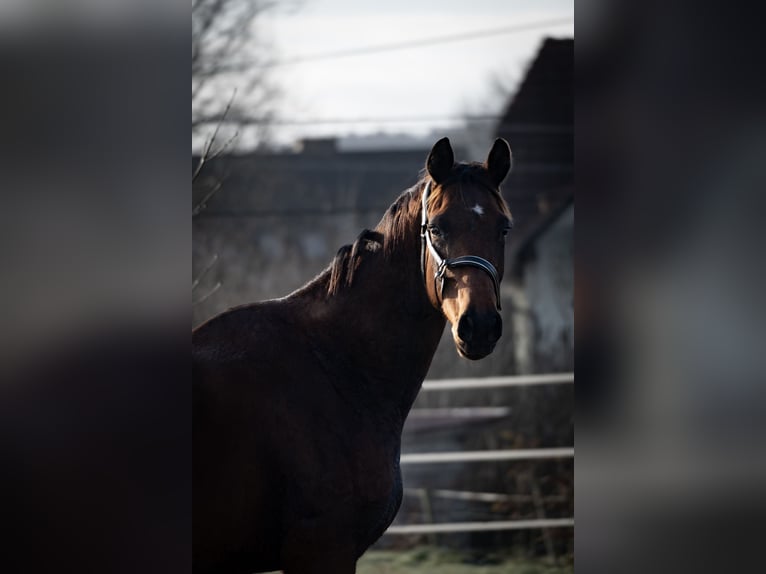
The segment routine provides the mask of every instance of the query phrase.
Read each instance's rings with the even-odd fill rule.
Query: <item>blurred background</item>
[[[373,228],[396,197],[416,182],[431,146],[442,136],[450,137],[458,161],[484,161],[495,137],[504,137],[513,149],[514,167],[502,190],[516,222],[507,246],[506,275],[502,285],[504,335],[491,357],[475,363],[460,358],[447,331],[429,372],[429,380],[460,379],[449,388],[425,386],[408,419],[403,440],[404,502],[394,525],[359,566],[373,572],[432,570],[436,561],[469,573],[480,566],[506,572],[513,564],[554,571],[571,569],[573,550],[574,177],[573,110],[574,15],[572,2],[443,1],[363,3],[340,0],[308,0],[276,3],[242,0],[200,0],[193,4],[192,95],[193,245],[193,325],[233,306],[286,295],[325,269],[340,246],[353,241],[362,228]],[[453,453],[445,462],[429,462],[431,453]],[[481,450],[484,460],[468,461],[464,453]]]

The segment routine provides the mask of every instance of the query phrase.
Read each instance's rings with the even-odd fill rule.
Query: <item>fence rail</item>
[[[400,464],[444,463],[511,460],[525,460],[559,458],[574,458],[574,448],[547,448],[545,449],[519,449],[447,452],[416,453],[402,454],[400,458]]]
[[[462,390],[467,389],[490,388],[555,384],[569,384],[574,383],[574,373],[565,373],[511,376],[502,376],[479,378],[460,378],[424,381],[421,391]]]
[[[388,528],[385,535],[430,534],[485,531],[569,528],[574,528],[574,517],[550,519],[544,518],[522,520],[395,525]],[[565,448],[521,449],[450,452],[412,453],[400,455],[400,464],[429,464],[440,463],[567,458],[574,458],[574,447]],[[574,384],[574,373],[564,373],[497,377],[432,380],[423,383],[422,391],[444,391],[557,384]],[[498,499],[505,495],[497,494],[461,492],[459,497],[454,495],[456,491],[443,491],[461,499]],[[542,515],[542,509],[538,509],[538,516]]]
[[[388,528],[385,534],[396,535],[419,534],[447,533],[481,531],[561,528],[569,528],[574,527],[574,518],[563,518],[561,519],[546,519],[478,522],[467,522],[424,524],[396,525]]]
[[[415,497],[432,496],[430,497],[452,500],[492,503],[499,502],[509,502],[522,504],[536,501],[532,494],[507,494],[491,492],[461,491],[463,490],[439,489],[431,490],[423,488],[406,488],[402,491],[404,496]],[[567,502],[568,498],[562,495],[546,495],[541,497],[543,502],[549,502],[562,503]]]

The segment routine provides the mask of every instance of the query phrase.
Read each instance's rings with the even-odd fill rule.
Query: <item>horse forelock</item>
[[[453,194],[455,189],[459,199],[465,203],[464,192],[466,186],[480,187],[486,190],[494,200],[499,211],[510,218],[510,211],[498,188],[492,184],[484,164],[476,162],[460,163],[455,165],[449,177],[437,186],[433,186],[428,203],[429,209],[441,209],[446,203],[455,199]]]

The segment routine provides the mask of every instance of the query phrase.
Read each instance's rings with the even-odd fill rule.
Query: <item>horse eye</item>
[[[430,232],[433,236],[440,236],[442,232],[441,232],[440,228],[434,225],[432,225],[428,227]]]

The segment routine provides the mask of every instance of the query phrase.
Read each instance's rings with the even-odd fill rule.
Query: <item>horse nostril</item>
[[[459,320],[457,332],[460,339],[466,343],[471,341],[473,334],[473,320],[465,313]]]

